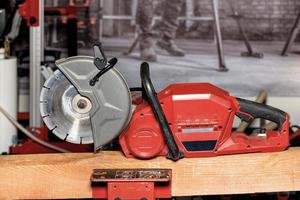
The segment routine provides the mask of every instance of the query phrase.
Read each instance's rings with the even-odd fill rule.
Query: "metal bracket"
[[[171,198],[171,169],[95,169],[91,177],[92,190],[92,194],[93,198],[97,198],[112,200],[132,199],[149,200],[153,200],[159,198]]]
[[[101,47],[101,43],[99,43],[94,45],[94,65],[100,70],[90,81],[90,86],[95,86],[96,82],[98,82],[100,77],[105,73],[111,69],[115,66],[118,60],[116,59],[118,58],[112,58],[111,60],[107,61],[107,59],[104,53],[104,52]],[[108,62],[108,66],[107,64]]]
[[[104,53],[104,52],[101,47],[102,47],[101,43],[99,43],[94,45],[94,63],[96,67],[100,70],[104,69],[107,64],[107,59]]]
[[[31,26],[39,26],[39,0],[24,0],[26,1],[22,4],[20,6],[19,10],[19,14],[27,21],[27,25],[30,27]]]
[[[109,64],[104,68],[97,73],[90,81],[90,86],[95,86],[95,84],[99,81],[100,77],[106,73],[108,71],[114,67],[118,61],[117,58],[113,58],[108,61]]]

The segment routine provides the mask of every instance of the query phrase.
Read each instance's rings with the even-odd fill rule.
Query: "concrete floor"
[[[158,49],[158,62],[154,63],[150,63],[152,80],[155,86],[158,91],[172,83],[179,82],[209,82],[229,91],[232,95],[244,97],[256,96],[261,89],[267,89],[271,97],[300,97],[300,54],[293,52],[286,57],[279,56],[285,42],[254,42],[253,46],[256,50],[265,54],[263,59],[241,57],[240,53],[244,51],[245,47],[242,41],[225,41],[224,45],[226,60],[226,65],[229,69],[229,72],[217,72],[218,62],[215,44],[211,41],[189,40],[178,40],[178,45],[188,52],[185,57],[170,57],[163,51]],[[126,51],[133,40],[127,39],[103,38],[103,45],[106,53],[109,57],[113,56],[119,58],[119,62],[117,67],[123,74],[131,87],[140,86],[139,69],[140,62],[138,48],[130,56],[124,56],[122,52]],[[81,50],[79,54],[92,54],[91,50]],[[293,50],[299,50],[299,45],[295,44]]]

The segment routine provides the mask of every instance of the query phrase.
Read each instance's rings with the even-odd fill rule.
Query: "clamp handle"
[[[280,130],[282,129],[284,124],[288,119],[288,118],[287,114],[283,111],[279,109],[266,105],[251,101],[239,98],[236,98],[240,106],[240,108],[237,114],[238,117],[247,122],[250,122],[258,118],[265,119],[273,122],[277,124]]]
[[[94,44],[94,63],[96,67],[100,70],[104,69],[107,64],[107,59],[105,55],[103,50],[102,49],[102,45],[100,42],[96,44]]]
[[[118,59],[117,58],[113,58],[108,61],[101,47],[101,43],[99,43],[94,45],[94,65],[98,68],[99,72],[90,80],[90,86],[95,86],[95,84],[99,81],[100,77],[115,66],[118,61]]]
[[[144,92],[155,116],[158,122],[162,132],[167,145],[169,149],[169,153],[167,154],[167,158],[176,161],[184,157],[184,153],[180,151],[175,141],[174,137],[162,108],[157,97],[157,95],[152,83],[150,76],[149,69],[149,64],[145,62],[144,61],[141,65],[140,75],[141,77],[143,92]]]

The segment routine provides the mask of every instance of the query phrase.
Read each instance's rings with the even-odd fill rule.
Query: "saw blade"
[[[80,95],[75,88],[65,76],[58,70],[45,82],[45,83],[41,92],[40,103],[41,113],[43,120],[47,126],[55,135],[61,139],[72,143],[81,144],[86,144],[93,143],[93,139],[91,123],[89,113],[92,107],[92,103],[87,98]]]

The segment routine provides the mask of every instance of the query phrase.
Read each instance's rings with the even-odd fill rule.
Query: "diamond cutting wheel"
[[[75,88],[63,74],[58,70],[45,82],[45,83],[41,92],[40,102],[41,104],[41,111],[42,117],[44,121],[47,126],[55,135],[61,139],[72,143],[81,144],[86,144],[93,143],[93,139],[91,122],[89,114],[92,108],[92,104],[89,99],[80,95]]]

